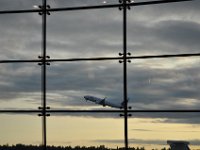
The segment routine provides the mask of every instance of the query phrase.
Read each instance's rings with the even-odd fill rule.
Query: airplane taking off
[[[86,95],[88,96],[84,96],[85,100],[87,101],[88,100],[97,104],[101,105],[105,107],[105,106],[109,106],[115,108],[119,108],[120,109],[124,108],[124,102],[123,102],[119,104],[117,104],[107,101],[106,98],[103,98],[103,99],[92,96]]]

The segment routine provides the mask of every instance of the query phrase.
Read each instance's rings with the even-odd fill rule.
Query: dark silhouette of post
[[[168,144],[170,145],[171,150],[190,150],[188,146],[189,144],[189,142],[185,141],[178,141],[168,140],[167,143]]]

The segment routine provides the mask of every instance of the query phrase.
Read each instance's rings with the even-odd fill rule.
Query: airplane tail
[[[121,102],[121,107],[124,108],[125,106],[125,101]],[[128,98],[127,102],[127,104],[129,100]]]

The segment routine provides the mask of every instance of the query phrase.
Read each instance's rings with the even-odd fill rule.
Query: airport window
[[[99,149],[103,150],[120,149],[144,149],[148,150],[157,149],[189,149],[197,150],[200,146],[199,134],[200,130],[200,96],[199,92],[200,84],[199,51],[200,45],[198,40],[200,36],[199,7],[200,2],[196,0],[157,0],[153,1],[147,0],[71,0],[0,0],[0,54],[0,149],[7,149],[11,150],[18,149],[64,150],[73,149]]]

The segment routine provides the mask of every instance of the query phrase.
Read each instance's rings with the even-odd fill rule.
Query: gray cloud
[[[146,132],[171,132],[170,130],[158,130],[160,129],[156,130],[151,130],[145,129],[135,128],[131,130],[134,130],[132,131]],[[184,133],[189,133],[196,132],[200,132],[200,131],[192,130],[176,130],[178,131],[173,131],[173,132]]]
[[[41,0],[31,0],[27,1],[21,0],[17,1],[7,0],[2,0],[0,3],[0,10],[13,10],[17,9],[15,10],[20,9],[32,9],[33,7],[33,5],[41,4]]]

